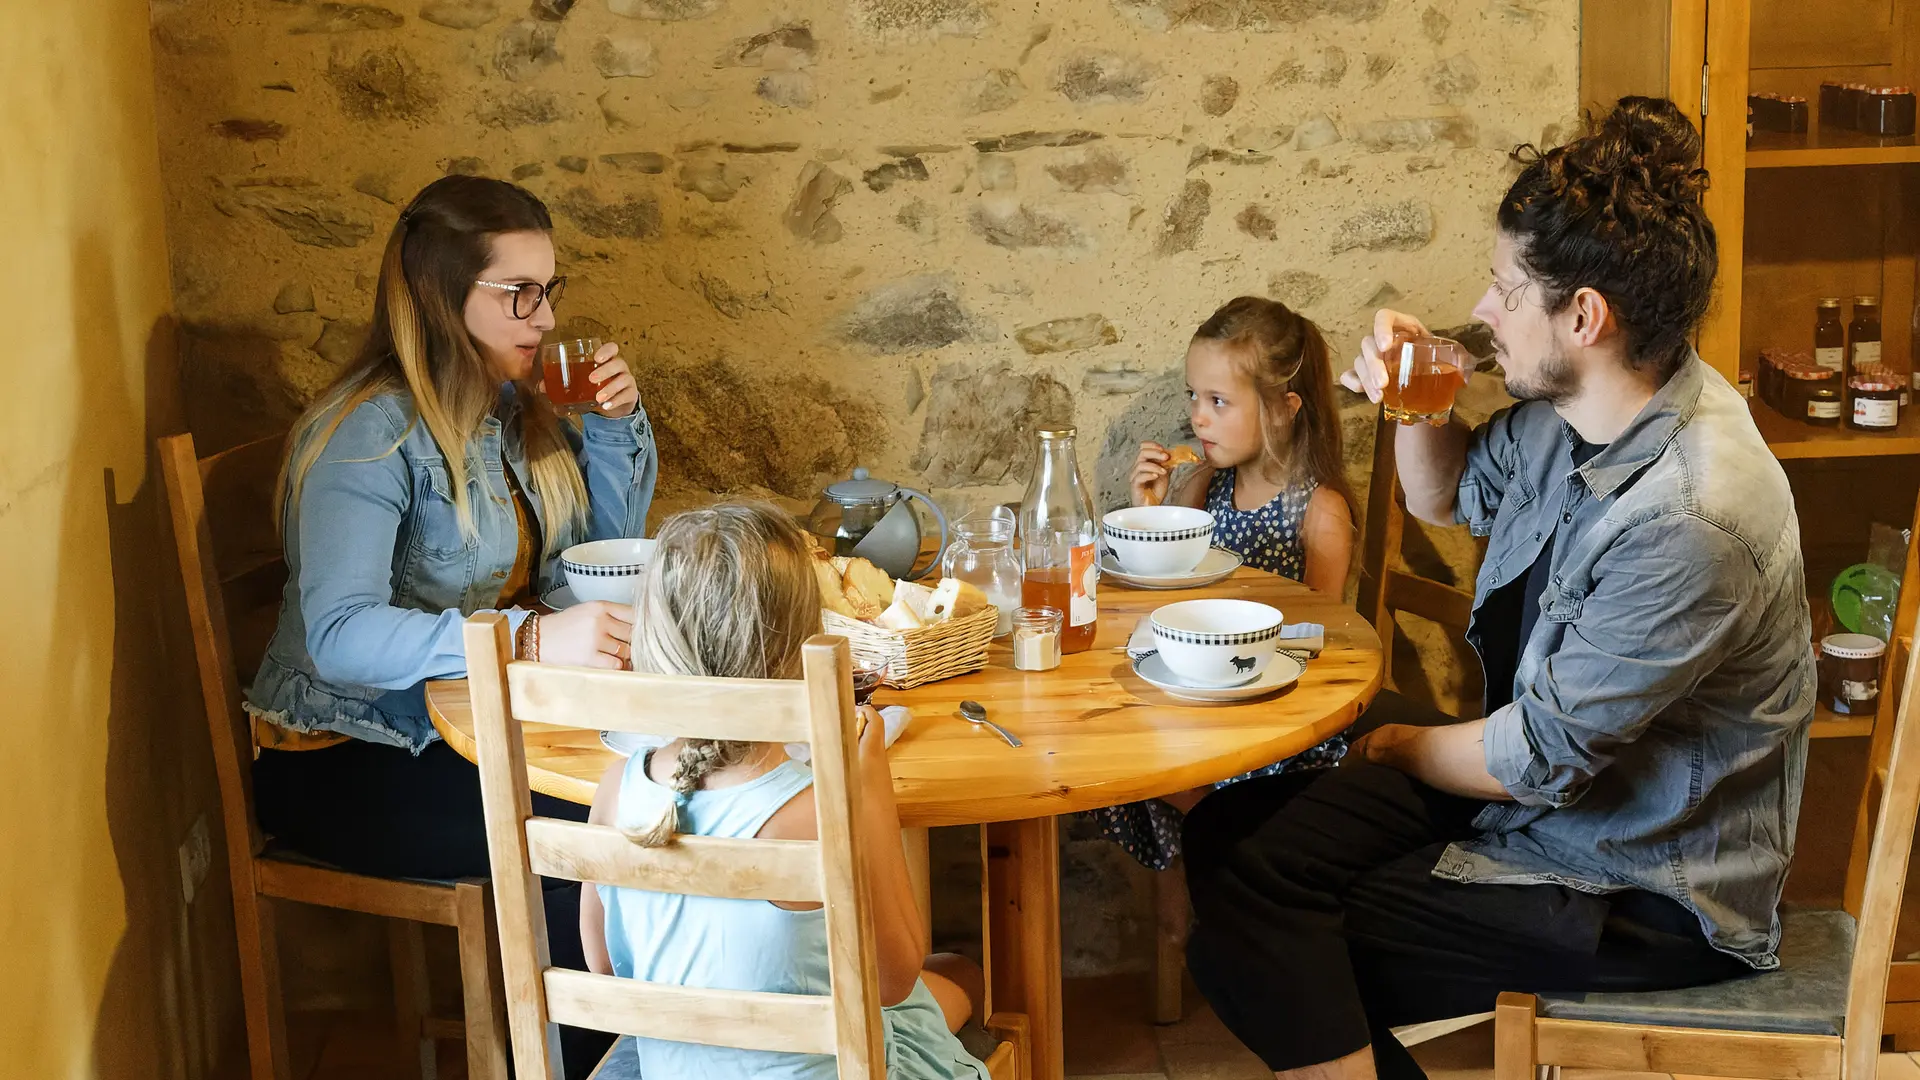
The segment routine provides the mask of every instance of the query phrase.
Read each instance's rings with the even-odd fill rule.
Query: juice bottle
[[[1814,336],[1815,345],[1814,352],[1815,362],[1825,368],[1837,372],[1845,371],[1846,337],[1846,328],[1840,317],[1841,300],[1836,297],[1819,298],[1817,303]]]
[[[1062,612],[1061,652],[1081,652],[1092,646],[1097,629],[1097,524],[1089,492],[1079,475],[1074,448],[1076,430],[1068,426],[1038,430],[1038,453],[1020,514],[1021,545],[1024,558],[1023,607],[1052,607]]]

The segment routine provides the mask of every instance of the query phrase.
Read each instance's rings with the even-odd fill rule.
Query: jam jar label
[[[1807,405],[1807,414],[1809,418],[1822,419],[1838,419],[1842,413],[1842,405],[1838,400],[1828,401],[1810,400]]]
[[[1878,400],[1861,397],[1854,397],[1852,417],[1854,425],[1862,427],[1893,428],[1898,425],[1898,400],[1891,398]]]
[[[1844,700],[1857,702],[1871,700],[1878,697],[1879,692],[1877,679],[1859,680],[1843,680],[1839,681],[1839,696]]]

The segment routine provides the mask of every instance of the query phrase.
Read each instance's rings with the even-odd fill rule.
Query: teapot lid
[[[833,484],[826,488],[824,494],[834,501],[843,505],[856,505],[885,501],[897,495],[900,485],[888,481],[871,479],[866,468],[855,468],[851,479]]]

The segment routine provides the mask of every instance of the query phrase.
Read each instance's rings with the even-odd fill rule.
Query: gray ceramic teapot
[[[893,483],[871,478],[865,468],[854,469],[851,479],[828,486],[806,522],[808,529],[835,555],[863,557],[896,579],[918,579],[938,565],[948,539],[948,524],[939,506],[925,493]],[[925,533],[910,504],[916,500],[925,504],[939,527],[940,546],[926,566],[915,572]]]

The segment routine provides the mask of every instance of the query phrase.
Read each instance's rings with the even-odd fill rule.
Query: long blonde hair
[[[821,628],[821,603],[811,564],[812,557],[799,525],[784,510],[762,503],[726,503],[673,515],[659,529],[653,559],[638,588],[632,645],[633,670],[668,675],[794,680],[802,675],[802,645]],[[756,743],[688,738],[683,743],[670,784],[676,798],[651,827],[627,832],[631,839],[648,847],[667,844],[678,829],[680,807],[712,771],[745,761]]]
[[[384,252],[368,337],[355,361],[309,408],[296,424],[277,502],[282,507],[297,505],[304,479],[345,417],[361,404],[384,393],[403,392],[444,457],[461,532],[469,541],[478,534],[467,486],[469,445],[499,401],[500,379],[475,346],[463,320],[466,297],[491,258],[492,236],[511,231],[552,231],[551,215],[536,197],[515,185],[482,177],[452,175],[429,184],[412,199],[392,229]],[[532,485],[546,511],[545,549],[550,558],[588,521],[589,507],[584,480],[558,414],[530,382],[517,385],[523,441]]]

